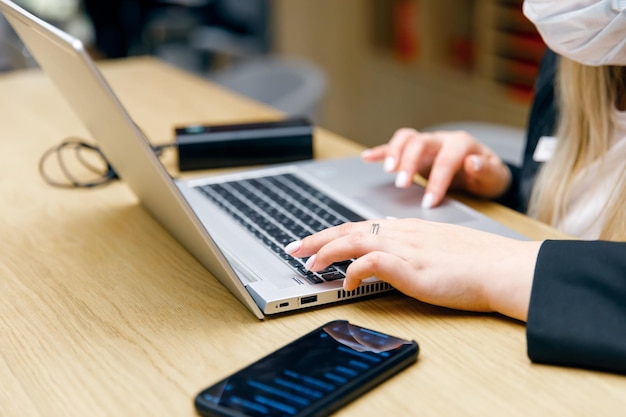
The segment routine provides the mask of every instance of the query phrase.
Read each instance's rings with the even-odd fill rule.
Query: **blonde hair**
[[[569,193],[573,180],[583,169],[608,152],[616,125],[615,114],[616,106],[623,107],[626,91],[624,76],[626,67],[605,66],[595,67],[582,65],[561,56],[559,63],[556,88],[559,104],[560,115],[556,135],[564,140],[559,140],[553,156],[542,168],[538,176],[530,198],[529,214],[539,220],[554,226],[563,217],[569,197]],[[626,169],[622,169],[616,185],[604,208],[604,221],[600,238],[608,240],[626,240]]]

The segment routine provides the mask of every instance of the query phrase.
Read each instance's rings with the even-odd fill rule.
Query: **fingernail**
[[[372,152],[371,149],[367,149],[362,152],[361,153],[361,157],[365,159],[366,159],[370,156]]]
[[[395,186],[398,188],[403,188],[407,186],[408,184],[408,174],[404,171],[399,171],[397,175],[395,181]]]
[[[284,250],[287,254],[291,254],[295,252],[300,249],[302,245],[302,241],[300,240],[296,240],[298,241],[294,241],[285,246]]]
[[[423,209],[428,209],[432,208],[434,197],[435,196],[431,193],[426,193],[423,197],[422,201],[421,206]]]
[[[476,155],[472,155],[471,157],[473,168],[475,171],[479,171],[482,167],[483,163],[481,158],[480,157]]]
[[[343,283],[342,284],[344,290],[347,291],[348,291],[347,286],[347,279],[344,279]]]
[[[393,157],[389,156],[385,158],[384,165],[384,171],[387,172],[391,172],[395,169],[396,165],[395,159]]]
[[[306,270],[311,270],[311,268],[315,262],[316,256],[314,253],[307,261],[306,260],[305,267],[308,269]]]

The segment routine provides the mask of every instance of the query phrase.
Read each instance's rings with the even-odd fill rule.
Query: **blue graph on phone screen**
[[[345,322],[332,322],[319,331],[312,333],[277,351],[201,393],[203,400],[236,410],[248,416],[293,416],[313,403],[321,400],[368,372],[385,360],[396,354],[407,341],[358,327]]]

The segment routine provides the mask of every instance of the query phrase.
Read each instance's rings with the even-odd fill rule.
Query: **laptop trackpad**
[[[334,192],[347,197],[358,205],[359,210],[373,218],[395,217],[400,218],[420,218],[426,220],[458,224],[475,221],[479,216],[468,207],[449,199],[445,199],[442,205],[432,209],[427,210],[421,209],[421,203],[424,192],[424,187],[418,184],[413,184],[407,188],[397,188],[394,184],[395,175],[382,172],[382,167],[378,164],[367,163],[356,157],[340,160],[320,160],[308,165],[307,169],[311,177],[321,180],[323,184],[330,184]]]
[[[472,212],[461,205],[449,199],[445,199],[442,204],[434,208],[425,210],[421,208],[421,203],[424,192],[424,188],[422,186],[415,184],[408,188],[397,188],[392,183],[376,184],[363,192],[353,196],[357,201],[377,213],[382,217],[411,218],[418,218],[426,220],[433,221],[457,224],[472,221],[477,218]]]

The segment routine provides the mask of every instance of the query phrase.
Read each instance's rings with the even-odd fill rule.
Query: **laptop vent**
[[[383,292],[392,290],[393,288],[390,284],[383,282],[376,282],[367,284],[363,284],[354,290],[350,291],[340,290],[337,293],[337,299],[340,300],[359,297]]]

